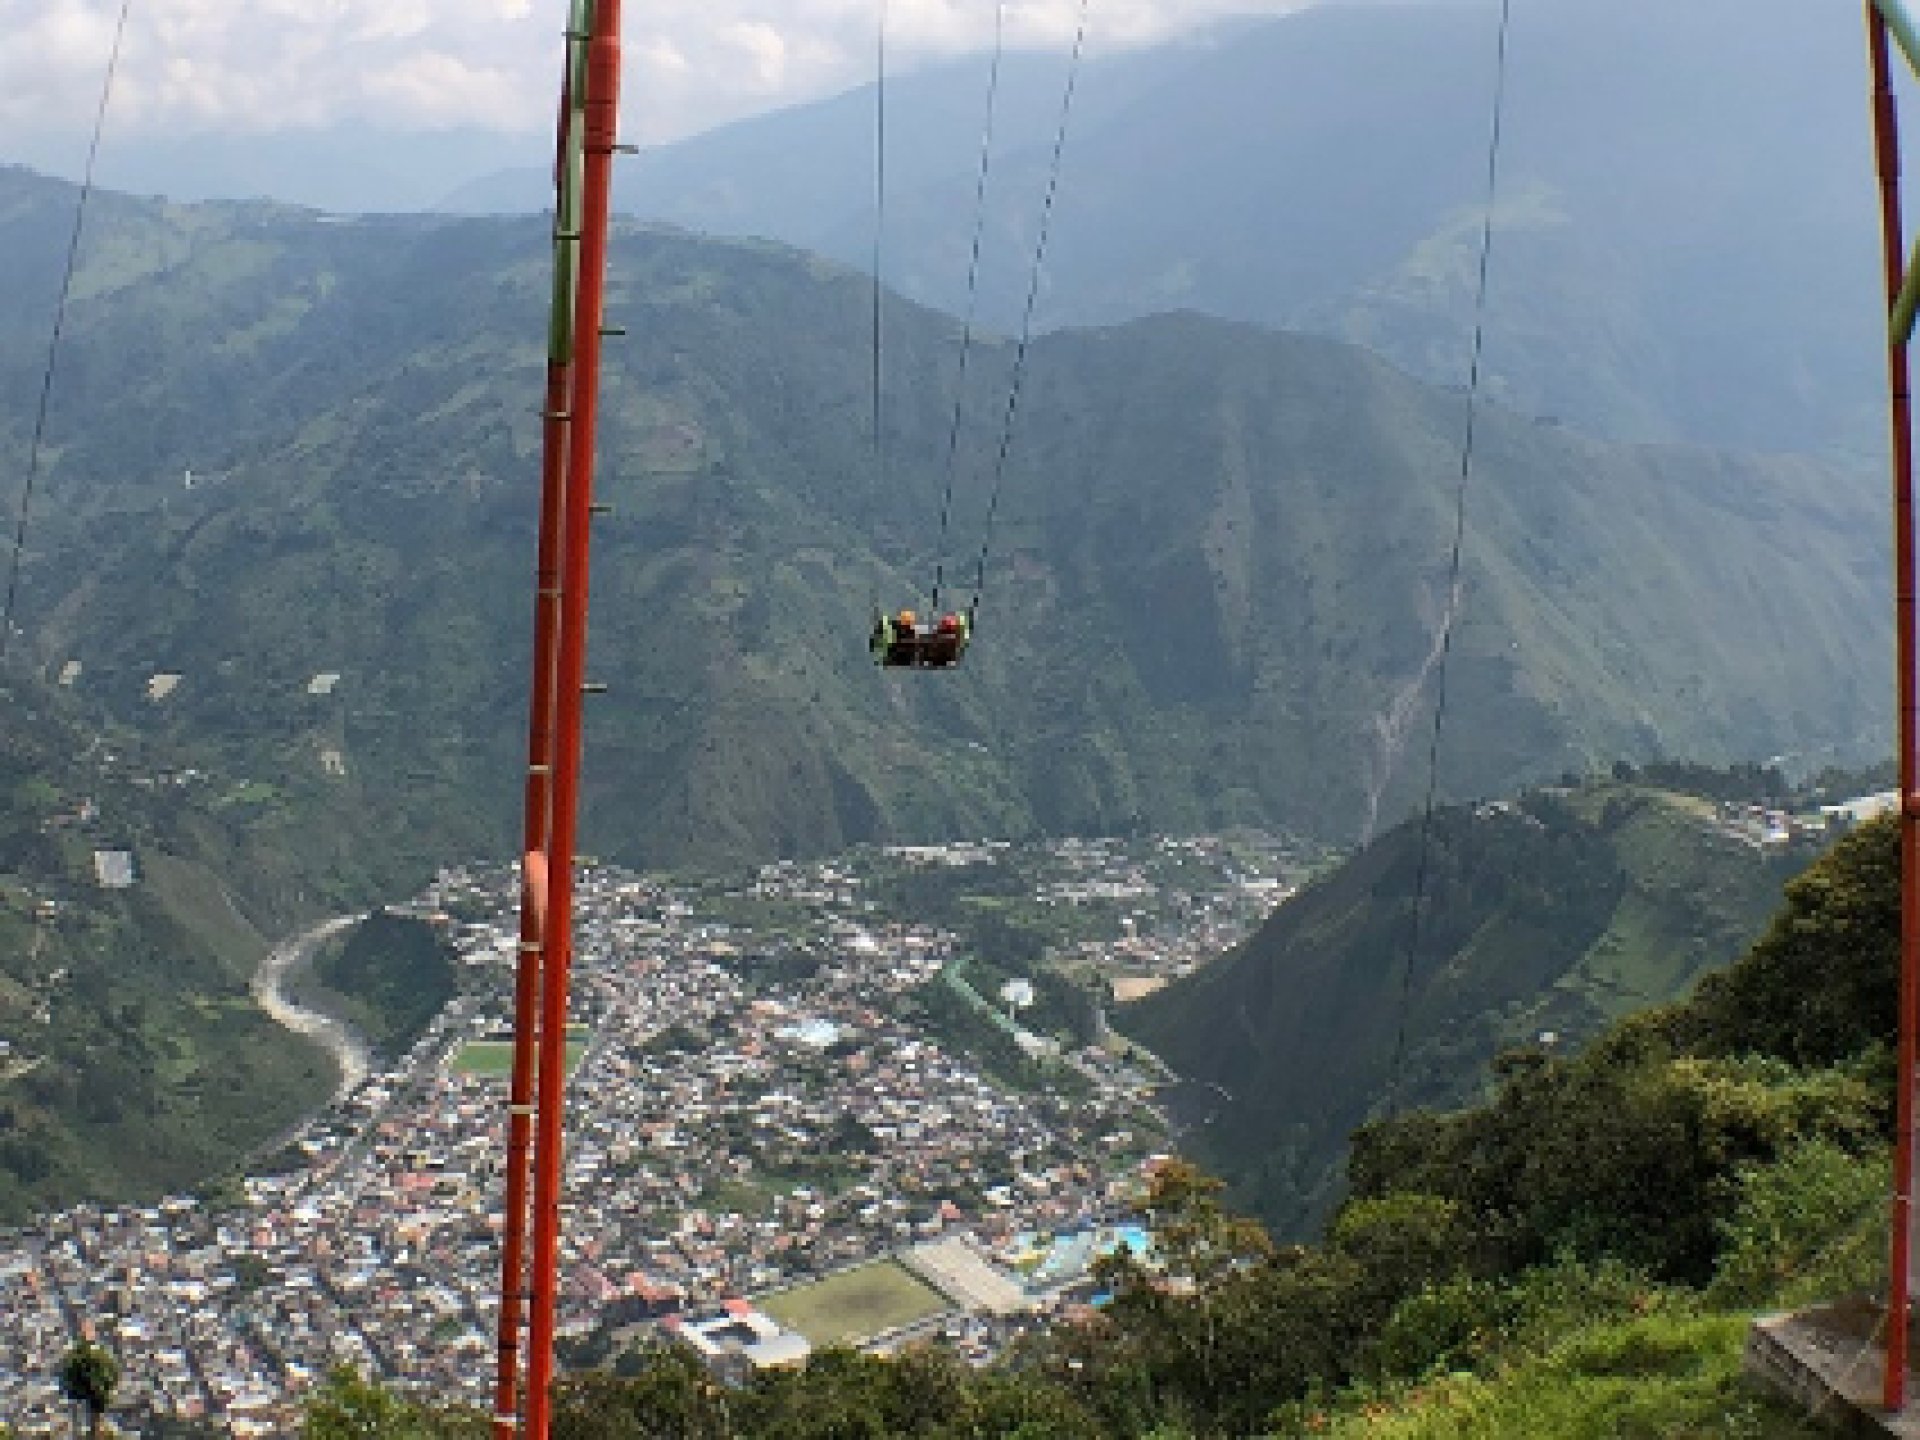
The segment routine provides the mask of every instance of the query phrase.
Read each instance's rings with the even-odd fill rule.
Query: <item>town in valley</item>
[[[1024,1328],[1098,1298],[1093,1262],[1120,1247],[1151,1251],[1136,1210],[1144,1172],[1174,1139],[1157,1095],[1170,1076],[1108,1024],[1112,1008],[1204,963],[1244,937],[1324,856],[1260,835],[874,847],[824,861],[774,863],[736,877],[665,880],[584,864],[577,899],[559,1308],[563,1354],[582,1364],[673,1334],[725,1373],[793,1361],[827,1343],[884,1350],[927,1339],[985,1361]],[[126,1429],[157,1417],[209,1422],[234,1434],[284,1433],[310,1388],[340,1365],[402,1388],[485,1406],[493,1372],[519,875],[510,867],[450,869],[400,910],[434,923],[460,955],[460,990],[403,1056],[386,1057],[235,1184],[137,1205],[79,1205],[0,1234],[0,1414],[31,1430],[65,1413],[54,1371],[74,1339],[92,1336],[118,1355],[124,1373],[115,1415]]]

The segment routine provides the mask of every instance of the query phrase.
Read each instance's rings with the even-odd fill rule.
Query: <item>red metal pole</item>
[[[581,82],[585,23],[582,0],[575,0],[569,19],[555,144],[552,294],[542,432],[542,480],[536,553],[536,586],[522,849],[526,863],[515,982],[514,1046],[508,1103],[507,1146],[493,1433],[495,1440],[511,1440],[517,1431],[522,1359],[520,1337],[528,1289],[527,1249],[535,1073],[547,921],[552,782],[562,588],[561,566],[575,367],[574,313],[578,299],[580,125],[575,120],[574,91]]]
[[[620,54],[620,0],[594,0],[586,67],[584,167],[579,284],[574,324],[576,362],[563,529],[562,595],[556,687],[556,740],[549,842],[548,906],[536,1075],[532,1279],[525,1434],[544,1440],[549,1434],[563,1149],[563,1116],[575,844],[579,802],[595,438],[612,163],[616,147]]]
[[[530,882],[523,889],[515,986],[514,1048],[509,1089],[505,1200],[493,1429],[497,1440],[508,1440],[515,1434],[522,1299],[526,1284],[525,1250],[528,1214],[529,1151],[532,1133],[535,1039],[538,1029],[545,896]],[[543,469],[536,565],[536,594],[523,845],[525,854],[543,856],[548,849],[558,623],[560,607],[560,552],[569,429],[570,361],[549,359],[543,426]]]
[[[1916,997],[1920,995],[1920,791],[1916,790],[1916,684],[1915,563],[1908,347],[1889,331],[1888,348],[1895,539],[1898,736],[1898,781],[1901,798],[1901,892],[1896,1144],[1883,1403],[1890,1412],[1904,1408],[1907,1382],[1915,1113]],[[1900,203],[1898,138],[1886,22],[1871,0],[1867,9],[1873,86],[1873,120],[1882,216],[1883,255],[1889,317],[1902,287],[1905,253]]]

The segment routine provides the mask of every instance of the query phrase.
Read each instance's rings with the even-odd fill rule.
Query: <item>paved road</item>
[[[370,1053],[362,1038],[344,1023],[293,1003],[283,989],[288,972],[306,963],[321,943],[365,917],[354,915],[334,918],[274,945],[254,975],[251,988],[256,1001],[278,1024],[320,1042],[333,1056],[341,1077],[335,1098],[342,1098],[352,1091],[370,1072]]]

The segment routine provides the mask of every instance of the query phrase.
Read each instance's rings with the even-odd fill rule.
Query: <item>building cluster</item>
[[[1081,941],[1061,958],[1096,970],[1110,985],[1116,1000],[1129,1000],[1189,973],[1244,940],[1276,906],[1291,897],[1310,868],[1311,855],[1265,837],[1182,837],[1063,839],[1045,845],[1054,872],[1035,892],[1043,903],[1077,908],[1103,902],[1117,913],[1118,934]]]
[[[1779,806],[1725,801],[1717,803],[1714,816],[1719,830],[1747,844],[1760,848],[1784,846],[1797,842],[1824,842],[1837,833],[1897,807],[1897,791],[1857,798],[1808,810],[1790,810]]]
[[[558,1296],[562,1335],[722,1312],[717,1344],[791,1360],[803,1347],[756,1331],[736,1302],[894,1255],[953,1302],[937,1324],[975,1354],[993,1317],[1040,1307],[1091,1245],[1052,1260],[1045,1236],[1082,1236],[1125,1216],[1140,1162],[1162,1139],[1148,1075],[1100,1046],[1063,1054],[1058,1085],[1018,1091],[942,1041],[915,997],[955,956],[954,936],[875,913],[855,861],[769,867],[723,895],[731,911],[614,870],[590,869],[578,887],[573,1059]],[[510,871],[448,872],[418,906],[445,921],[465,958],[468,984],[409,1051],[311,1120],[291,1146],[305,1164],[246,1180],[245,1201],[214,1210],[185,1196],[142,1207],[76,1206],[0,1236],[0,1418],[31,1434],[61,1419],[57,1366],[75,1338],[94,1336],[118,1355],[124,1375],[115,1414],[131,1429],[143,1414],[209,1419],[240,1435],[295,1429],[303,1394],[338,1364],[447,1401],[489,1399],[504,1188],[505,1077],[518,879]],[[910,864],[1001,863],[1004,846],[951,861],[925,846]],[[1095,884],[1120,858],[1090,851],[1071,860]],[[1163,955],[1175,952],[1162,907],[1150,924]],[[1188,908],[1208,935],[1226,912]],[[781,922],[757,924],[737,907],[757,905]]]

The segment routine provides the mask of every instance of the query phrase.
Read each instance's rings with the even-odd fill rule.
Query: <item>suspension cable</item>
[[[1034,316],[1062,167],[1062,161],[1087,29],[1090,0],[1081,0],[1075,37],[1072,48],[1051,158],[1049,176],[1043,201],[1020,335],[1017,344],[1002,430],[997,451],[981,549],[977,559],[974,592],[968,607],[969,622],[977,615],[1022,390]]]
[[[1399,1108],[1409,1034],[1412,991],[1421,941],[1431,866],[1440,750],[1446,716],[1448,667],[1460,607],[1467,496],[1475,447],[1484,342],[1487,297],[1507,79],[1511,0],[1501,0],[1497,42],[1494,90],[1486,160],[1485,206],[1479,252],[1470,361],[1460,462],[1454,497],[1454,522],[1448,566],[1448,580],[1436,672],[1436,695],[1427,756],[1427,775],[1422,813],[1413,903],[1399,991],[1395,1037],[1389,1072],[1385,1111],[1391,1118]]]
[[[946,458],[944,486],[937,533],[936,564],[930,608],[935,615],[939,612],[956,471],[958,444],[963,415],[969,359],[972,343],[986,215],[985,207],[990,168],[1000,72],[1003,59],[1005,0],[996,0],[994,45],[987,83],[986,109],[976,182],[974,223],[966,285],[966,300]]]
[[[872,247],[871,314],[871,399],[872,445],[877,486],[884,496],[888,479],[884,438],[882,399],[883,363],[883,250],[886,210],[886,164],[887,136],[886,75],[888,8],[887,0],[880,0],[876,37],[874,233]]]
[[[96,164],[132,0],[121,2],[94,122],[59,289],[31,439],[27,470],[16,518],[4,604],[0,606],[0,665],[6,661],[13,633],[22,563],[29,528],[32,502],[40,469],[45,431],[61,339],[81,241],[86,210],[94,185]]]

